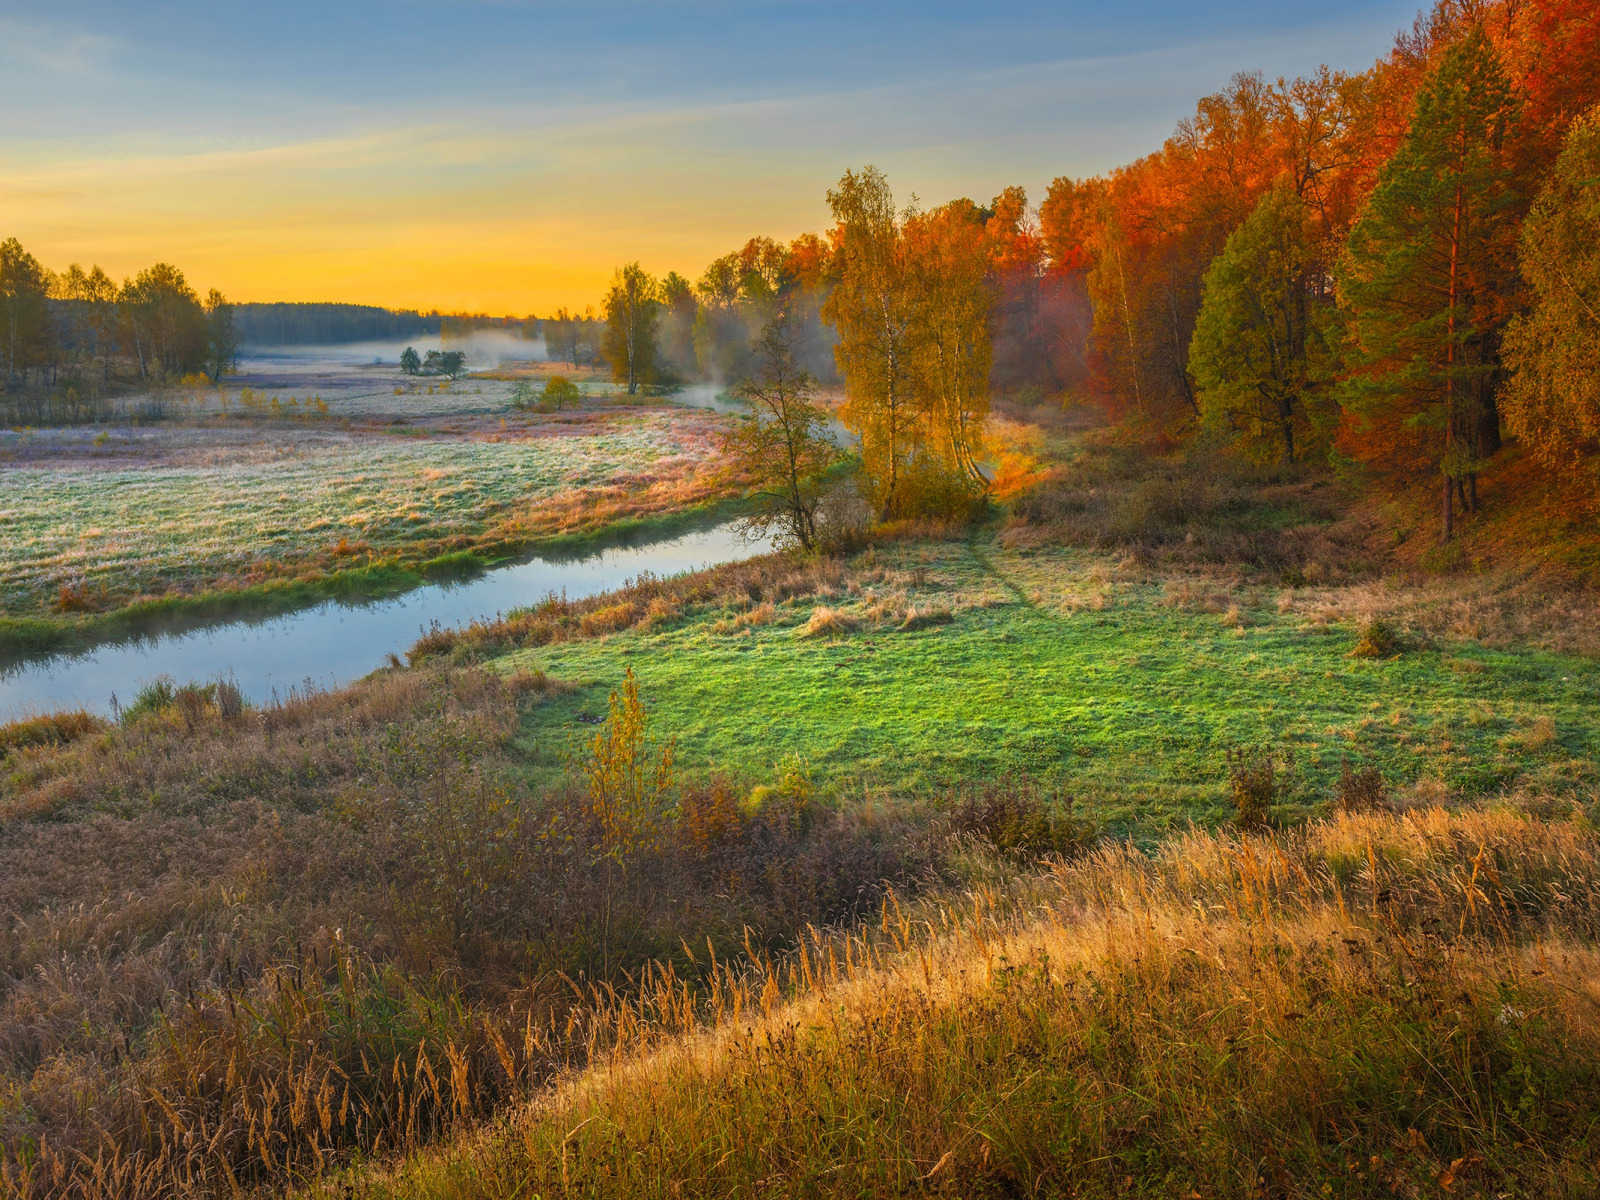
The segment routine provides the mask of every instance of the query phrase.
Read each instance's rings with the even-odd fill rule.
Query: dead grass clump
[[[104,720],[84,710],[72,710],[45,714],[0,725],[0,759],[15,750],[37,747],[63,745],[89,735],[105,731],[110,726]]]
[[[1528,750],[1539,750],[1547,748],[1557,741],[1557,730],[1553,719],[1547,715],[1539,715],[1511,736],[1511,740],[1517,745]]]
[[[1231,590],[1206,581],[1187,578],[1181,578],[1164,582],[1161,603],[1184,612],[1222,613],[1233,603]]]
[[[905,632],[950,624],[955,618],[949,607],[941,606],[926,606],[921,609],[909,608],[899,626],[900,631]]]
[[[774,622],[777,618],[776,608],[771,601],[765,601],[742,613],[734,618],[733,627],[736,628],[765,626]]]
[[[642,614],[637,606],[630,602],[612,604],[585,614],[579,619],[579,634],[584,637],[595,637],[632,627]]]
[[[555,679],[549,676],[541,669],[530,670],[519,666],[505,677],[504,683],[511,695],[519,698],[529,696],[544,698],[569,693],[577,689],[578,685],[569,681]]]
[[[806,624],[798,629],[798,635],[807,638],[847,636],[857,628],[857,620],[845,612],[822,605],[817,605],[813,610]]]

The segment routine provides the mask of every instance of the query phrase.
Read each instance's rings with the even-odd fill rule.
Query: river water
[[[730,523],[652,543],[611,548],[587,557],[566,560],[534,559],[493,569],[466,581],[422,586],[397,598],[366,603],[327,602],[286,616],[224,624],[179,634],[150,636],[137,642],[103,646],[88,653],[27,662],[0,673],[0,723],[53,709],[82,707],[103,714],[111,712],[113,695],[125,706],[151,681],[164,675],[179,683],[230,678],[257,704],[306,683],[326,687],[343,685],[380,667],[391,653],[401,656],[432,623],[453,628],[536,603],[552,592],[576,599],[612,590],[645,572],[667,576],[767,553],[771,545],[742,541]]]

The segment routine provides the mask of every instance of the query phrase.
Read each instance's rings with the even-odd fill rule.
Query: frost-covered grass
[[[5,470],[0,482],[0,612],[103,611],[140,597],[244,586],[303,572],[359,566],[385,558],[413,560],[490,541],[501,546],[556,534],[582,532],[639,509],[669,512],[714,496],[715,422],[708,414],[650,411],[533,423],[479,437],[352,435],[286,445],[281,454],[240,454],[237,462],[108,468],[91,464]]]

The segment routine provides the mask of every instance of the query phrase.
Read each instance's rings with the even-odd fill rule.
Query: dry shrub
[[[89,735],[107,730],[110,726],[104,720],[84,710],[73,710],[45,714],[16,721],[0,726],[0,759],[15,750],[46,746],[63,745]]]
[[[595,637],[631,627],[640,617],[640,610],[633,603],[625,601],[606,606],[583,615],[579,623],[579,633],[585,637]]]
[[[854,631],[857,626],[856,620],[848,614],[824,605],[818,605],[813,610],[806,624],[797,631],[799,636],[807,638],[822,637],[843,637]]]
[[[55,611],[63,614],[93,612],[97,607],[92,596],[85,585],[72,585],[62,584],[59,589],[54,604]]]
[[[639,623],[642,629],[653,629],[676,620],[680,614],[680,608],[676,602],[665,596],[657,596],[650,601]]]
[[[1340,810],[1346,812],[1363,812],[1376,811],[1387,808],[1390,800],[1388,786],[1380,770],[1374,767],[1354,770],[1347,760],[1341,764],[1341,774],[1338,789],[1337,802]]]

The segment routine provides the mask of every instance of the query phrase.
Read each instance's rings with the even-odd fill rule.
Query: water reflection
[[[665,576],[766,553],[769,543],[745,543],[728,524],[645,545],[613,548],[586,558],[564,561],[537,559],[500,568],[464,582],[424,586],[395,599],[364,604],[327,603],[291,615],[151,638],[136,644],[103,647],[84,655],[25,663],[0,675],[0,721],[62,706],[109,713],[113,694],[125,705],[150,680],[165,674],[180,682],[231,676],[251,700],[258,703],[308,680],[320,686],[339,686],[378,668],[390,653],[401,655],[432,622],[451,628],[536,602],[553,591],[575,599],[611,590],[646,571]]]

